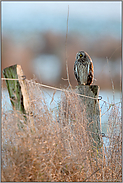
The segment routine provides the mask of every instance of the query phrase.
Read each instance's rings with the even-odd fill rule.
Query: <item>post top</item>
[[[80,94],[83,94],[83,92],[86,93],[87,96],[88,94],[91,95],[88,93],[92,93],[92,95],[96,97],[97,96],[98,96],[99,91],[100,87],[97,85],[80,85],[76,86],[76,88]]]

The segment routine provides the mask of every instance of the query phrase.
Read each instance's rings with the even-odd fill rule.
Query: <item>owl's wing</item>
[[[74,69],[74,74],[77,80],[78,74],[78,69],[76,61],[75,60]]]
[[[88,76],[90,72],[90,64],[88,64],[87,72]]]
[[[80,83],[80,80],[78,70],[78,63],[79,62],[75,61],[74,68],[74,73],[76,80],[77,78],[78,83]]]
[[[93,73],[94,75],[93,66],[93,62],[91,61],[88,65],[88,74],[87,81],[87,85],[90,85],[93,81]]]
[[[94,75],[93,62],[91,60],[90,65],[90,70],[89,70],[92,76]]]

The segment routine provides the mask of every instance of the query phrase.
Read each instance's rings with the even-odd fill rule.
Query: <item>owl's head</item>
[[[84,51],[79,51],[76,55],[76,59],[78,60],[79,59],[86,59],[87,53]]]

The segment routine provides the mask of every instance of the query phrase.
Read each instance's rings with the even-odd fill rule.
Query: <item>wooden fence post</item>
[[[93,98],[91,98],[80,96],[81,102],[82,100],[82,105],[84,105],[86,110],[86,116],[88,120],[88,125],[87,123],[90,139],[94,140],[93,141],[94,146],[99,147],[102,145],[101,130],[100,128],[101,124],[101,115],[99,103],[98,96],[99,90],[99,86],[97,85],[79,85],[75,88],[77,89],[77,93],[91,97]],[[95,98],[97,99],[92,99]]]
[[[31,127],[32,130],[35,131],[33,114],[31,108],[31,103],[29,97],[28,91],[27,89],[27,85],[24,74],[22,70],[21,66],[16,64],[6,68],[3,70],[3,74],[4,78],[7,78],[6,83],[9,94],[10,100],[12,104],[13,108],[14,109],[19,110],[21,113],[26,114],[29,116],[29,119]],[[14,80],[9,80],[9,78],[12,79]]]

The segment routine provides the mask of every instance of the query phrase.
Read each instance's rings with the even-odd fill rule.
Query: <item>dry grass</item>
[[[23,115],[16,111],[11,111],[6,113],[2,112],[2,181],[23,182],[33,181],[42,182],[49,182],[47,181],[56,182],[56,181],[63,182],[77,182],[90,181],[88,182],[97,181],[108,182],[122,181],[122,172],[121,153],[122,149],[121,128],[121,117],[115,105],[111,107],[109,115],[109,131],[108,136],[111,138],[107,138],[108,143],[108,147],[104,144],[102,148],[102,152],[94,151],[86,129],[87,120],[85,111],[81,112],[81,110],[78,97],[74,95],[74,93],[71,94],[67,91],[61,94],[62,99],[57,108],[49,109],[43,96],[43,92],[39,86],[30,83],[28,87],[29,87],[30,100],[32,104],[36,132],[31,131],[28,119],[25,123]],[[51,102],[56,102],[52,96]]]

